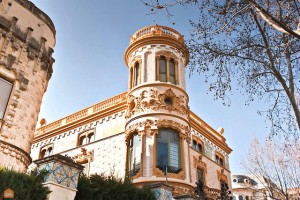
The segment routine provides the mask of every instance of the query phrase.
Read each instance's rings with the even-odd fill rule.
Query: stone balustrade
[[[130,44],[134,43],[136,41],[147,37],[156,36],[162,36],[174,38],[178,40],[183,43],[184,41],[183,36],[178,32],[171,28],[164,26],[154,25],[156,26],[148,26],[141,29],[134,33],[130,38]]]
[[[50,131],[54,130],[71,123],[86,117],[100,112],[117,104],[123,102],[121,101],[126,101],[127,92],[123,93],[106,100],[87,108],[68,116],[64,118],[53,122],[47,125],[45,125],[37,129],[35,135],[40,135],[44,133],[48,133]]]

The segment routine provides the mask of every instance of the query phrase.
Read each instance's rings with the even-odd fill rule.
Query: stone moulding
[[[176,114],[185,115],[187,116],[189,113],[189,109],[186,101],[184,95],[182,95],[176,96],[172,89],[168,89],[165,91],[161,93],[159,93],[158,89],[152,88],[148,89],[146,89],[141,92],[140,96],[128,95],[127,100],[127,109],[126,118],[128,119],[135,115],[140,114],[138,113],[153,112],[163,112],[165,111],[170,113],[172,112],[176,112]]]
[[[13,159],[14,158],[22,163],[26,166],[27,166],[31,163],[31,159],[29,155],[26,152],[19,148],[13,145],[0,140],[0,151],[1,153],[10,155]]]

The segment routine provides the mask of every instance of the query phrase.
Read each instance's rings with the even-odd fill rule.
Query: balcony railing
[[[130,44],[131,44],[136,41],[147,37],[156,36],[161,36],[173,38],[183,43],[184,39],[182,35],[174,29],[164,26],[154,25],[156,26],[148,26],[141,29],[134,33],[130,38]]]

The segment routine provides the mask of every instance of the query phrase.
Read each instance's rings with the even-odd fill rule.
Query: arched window
[[[176,75],[177,77],[177,70],[175,60],[172,58],[167,57],[163,56],[161,56],[157,58],[157,80],[161,81],[162,82],[169,82],[173,84],[177,84]]]
[[[176,84],[176,74],[175,74],[176,72],[175,67],[175,63],[173,59],[170,59],[169,64],[169,73],[170,71],[169,75],[169,79],[172,84]]]
[[[40,154],[40,158],[44,158],[46,153],[46,149],[43,149]]]
[[[134,86],[137,86],[139,84],[140,74],[140,69],[139,62],[137,62],[135,63],[134,72],[135,75],[134,80]]]
[[[88,143],[94,142],[94,133],[90,133],[88,136]]]
[[[199,143],[195,140],[193,140],[193,148],[200,153],[204,152],[203,151],[203,149],[202,144]]]
[[[53,154],[53,144],[49,144],[41,148],[40,153],[40,159],[47,157]]]
[[[128,165],[129,175],[132,176],[136,175],[140,169],[141,161],[141,138],[137,135],[139,134],[133,134],[129,141],[128,152]]]
[[[248,195],[247,197],[246,195],[245,199],[248,200],[250,200]]]
[[[80,140],[79,145],[83,145],[86,144],[86,136],[82,136],[81,138],[80,136]]]
[[[166,58],[162,56],[159,59],[159,80],[162,82],[167,82],[167,67]]]
[[[78,146],[85,145],[95,141],[95,129],[91,129],[89,130],[88,130],[79,134],[78,139],[77,147]]]
[[[157,165],[157,166],[160,170],[165,171],[167,167],[168,172],[175,173],[177,173],[181,171],[181,167],[180,146],[180,138],[178,133],[171,129],[160,129],[156,139],[157,161],[156,159]]]
[[[243,200],[243,196],[239,195],[238,199],[241,200]]]
[[[224,166],[224,159],[220,154],[216,152],[215,159],[216,163],[221,166]]]

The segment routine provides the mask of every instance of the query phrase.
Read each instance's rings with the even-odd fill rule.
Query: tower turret
[[[193,190],[193,186],[190,184],[189,159],[188,155],[190,139],[189,110],[188,104],[189,100],[185,85],[185,68],[189,59],[189,54],[182,35],[173,29],[168,27],[155,25],[146,27],[139,30],[130,37],[130,44],[125,53],[125,61],[129,69],[129,77],[127,103],[126,126],[125,124],[127,147],[128,151],[127,156],[127,169],[128,175],[132,177],[134,184],[141,185],[151,182],[166,182],[166,172],[171,185],[181,184],[182,189]]]
[[[52,57],[53,49],[55,45],[55,29],[51,19],[31,2],[27,0],[2,0],[0,6],[0,102],[0,165],[22,171],[24,171],[30,163],[30,149],[43,96],[47,88],[48,82],[52,74],[52,65],[54,61]]]

